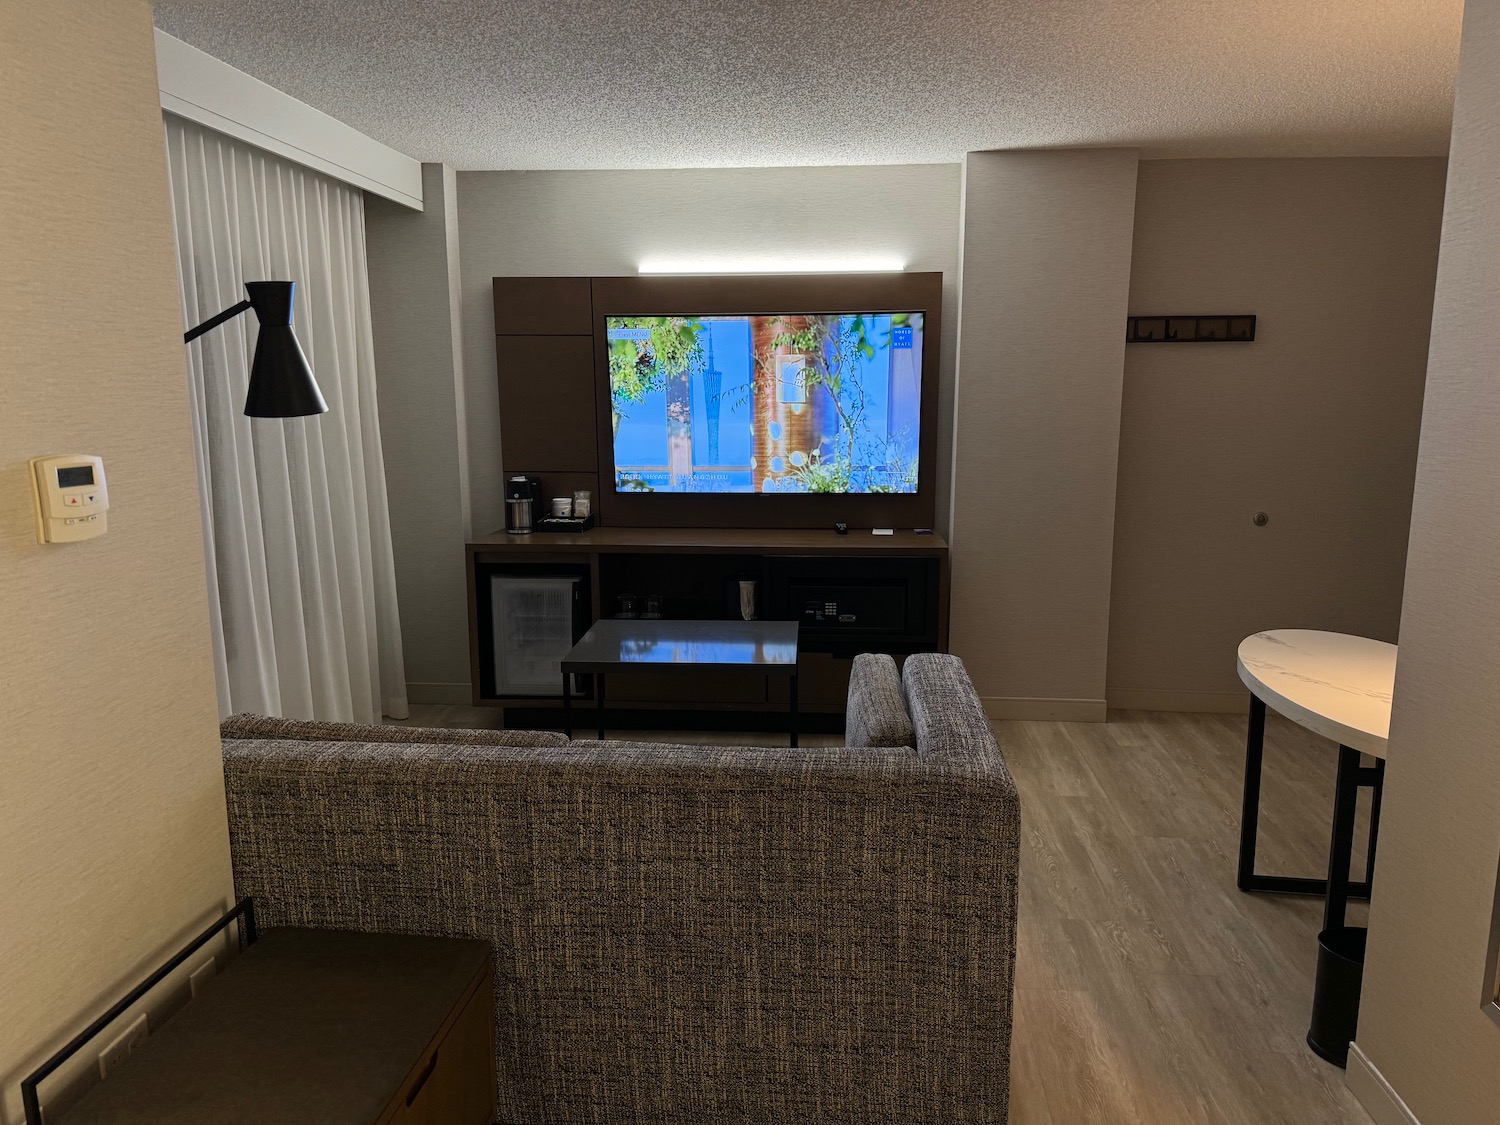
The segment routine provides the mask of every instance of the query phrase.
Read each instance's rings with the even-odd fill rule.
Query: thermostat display
[[[30,461],[38,538],[41,543],[75,542],[93,538],[104,533],[107,527],[108,494],[101,457],[89,455],[54,455]]]

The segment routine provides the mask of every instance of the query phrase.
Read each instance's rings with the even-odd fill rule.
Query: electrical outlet
[[[99,1056],[100,1079],[106,1078],[111,1069],[118,1066],[134,1049],[144,1043],[149,1033],[147,1014],[143,1012],[127,1026],[125,1030],[102,1050]]]
[[[216,972],[216,965],[213,959],[208,959],[192,971],[189,978],[191,998],[196,999],[204,987]]]

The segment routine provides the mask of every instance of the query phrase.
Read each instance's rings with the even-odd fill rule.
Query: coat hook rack
[[[1252,314],[1214,315],[1154,316],[1131,316],[1127,318],[1126,343],[1245,343],[1254,341],[1257,317]]]

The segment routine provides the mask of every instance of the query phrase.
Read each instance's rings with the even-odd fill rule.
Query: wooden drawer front
[[[395,1114],[387,1119],[391,1125],[488,1125],[496,1114],[496,1089],[493,1036],[494,1016],[493,979],[486,975],[440,1043],[425,1053],[414,1074],[407,1079],[394,1103]]]
[[[695,671],[655,672],[646,671],[609,674],[606,678],[606,708],[612,702],[692,703],[711,706],[717,704],[760,704],[766,702],[767,690],[765,677],[747,673],[700,669]]]

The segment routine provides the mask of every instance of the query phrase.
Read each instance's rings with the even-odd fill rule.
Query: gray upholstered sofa
[[[1007,1114],[1019,826],[1017,793],[961,662],[948,655],[911,656],[900,674],[862,663],[851,690],[851,731],[904,731],[906,715],[870,714],[905,700],[914,746],[777,749],[581,741],[506,731],[497,746],[486,732],[346,729],[240,717],[226,721],[224,755],[235,882],[265,923],[486,937],[495,947],[499,1121],[508,1125],[790,1123],[1002,1123]]]

